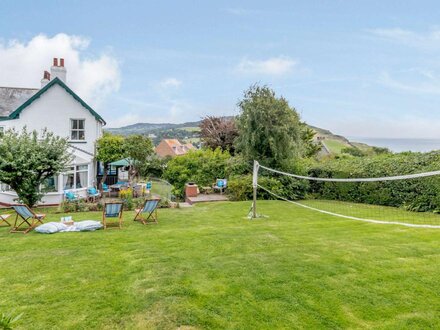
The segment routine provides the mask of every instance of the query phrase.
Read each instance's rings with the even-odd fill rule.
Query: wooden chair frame
[[[104,205],[102,217],[102,221],[104,229],[111,228],[117,228],[122,229],[122,221],[123,207],[123,203],[121,202],[108,202],[110,203],[105,203]],[[106,216],[106,211],[107,205],[112,205],[115,204],[121,205],[120,212],[119,212],[117,217],[110,217]],[[107,218],[118,218],[118,222],[115,223],[115,225],[112,223],[107,223]]]
[[[32,211],[26,204],[17,204],[12,206],[16,213],[15,223],[9,233],[21,233],[25,234],[29,232],[35,228],[39,223],[43,225],[43,220],[46,215],[44,214],[37,214]],[[27,209],[29,213],[29,216],[23,215],[18,212],[14,207],[23,207]],[[23,226],[27,224],[29,228],[23,228]]]
[[[1,215],[0,216],[0,227],[4,227],[11,226],[11,224],[7,219],[12,215],[10,214],[3,214]],[[2,224],[5,223],[6,225]]]
[[[158,224],[158,218],[157,211],[158,205],[161,199],[159,198],[154,198],[150,199],[146,199],[142,207],[142,208],[134,210],[136,211],[136,215],[135,216],[134,221],[138,221],[145,225],[150,224]],[[144,211],[146,204],[153,201],[156,201],[157,203],[154,209],[150,211]],[[142,213],[148,213],[148,216],[145,218]]]

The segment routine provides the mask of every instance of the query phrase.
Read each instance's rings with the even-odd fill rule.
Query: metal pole
[[[257,161],[255,160],[254,159],[253,172],[253,201],[252,214],[252,218],[256,218],[257,217],[256,208],[257,190],[258,178],[258,173],[259,165]]]

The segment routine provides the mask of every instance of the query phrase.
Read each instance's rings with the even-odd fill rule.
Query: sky
[[[144,122],[182,122],[199,120],[206,115],[238,115],[237,103],[246,89],[256,83],[269,86],[280,96],[285,97],[307,123],[351,137],[440,138],[440,3],[436,1],[343,1],[333,0],[311,1],[129,1],[52,1],[2,0],[0,8],[0,86],[39,87],[43,71],[49,69],[53,57],[65,57],[67,72],[67,84],[106,119],[109,128]]]

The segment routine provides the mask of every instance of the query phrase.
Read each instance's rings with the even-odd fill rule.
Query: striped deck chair
[[[27,205],[23,204],[18,204],[10,206],[16,211],[16,216],[15,221],[13,227],[10,231],[12,233],[23,233],[25,234],[29,232],[34,229],[38,223],[44,224],[42,220],[47,216],[44,214],[37,214],[32,211]]]
[[[141,209],[137,209],[135,210],[136,214],[134,221],[139,221],[145,225],[149,223],[158,223],[157,220],[157,208],[159,203],[161,199],[159,198],[156,198],[152,199],[147,199]]]
[[[11,224],[7,219],[12,215],[8,214],[3,214],[1,215],[0,216],[0,227],[12,226],[11,225]]]
[[[123,203],[117,202],[113,203],[105,203],[105,205],[103,211],[102,221],[104,229],[107,229],[107,227],[112,227],[121,229],[122,227],[122,221]],[[119,222],[113,223],[107,223],[107,218],[117,218]]]

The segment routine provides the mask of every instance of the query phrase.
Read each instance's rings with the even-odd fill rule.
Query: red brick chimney
[[[53,65],[51,68],[51,73],[52,79],[58,78],[65,83],[66,83],[66,68],[64,67],[65,61],[64,63],[64,58],[60,58],[58,63],[58,58],[54,58],[53,61]]]

